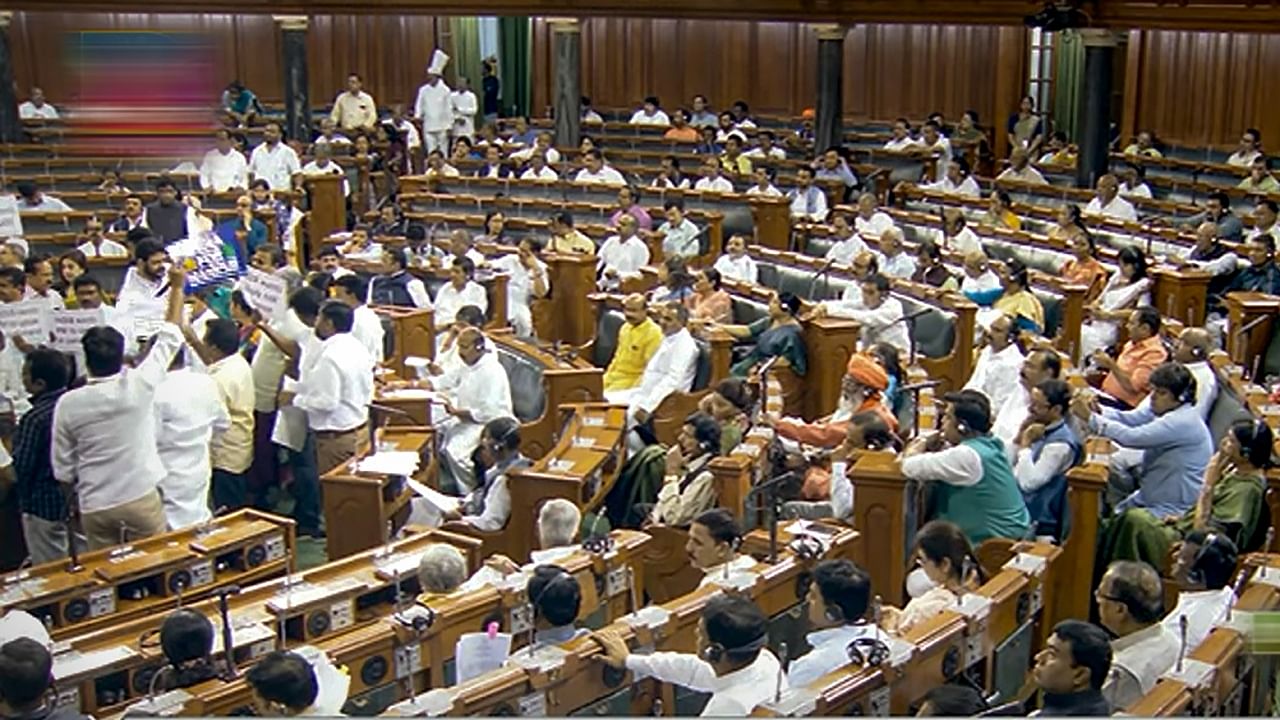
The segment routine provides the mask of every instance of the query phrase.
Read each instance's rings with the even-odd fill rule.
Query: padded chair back
[[[830,249],[835,244],[830,237],[811,237],[806,240],[804,252],[807,255],[820,258],[825,256]]]
[[[902,302],[904,314],[910,315],[923,309],[928,311],[914,321],[913,341],[919,355],[931,358],[942,358],[950,354],[954,346],[956,333],[955,328],[956,315],[943,311],[909,296],[896,294],[893,296]]]
[[[732,310],[734,323],[748,325],[755,321],[768,316],[768,306],[758,301],[742,298],[735,295],[732,298]]]
[[[437,297],[440,290],[448,281],[447,278],[433,275],[421,278],[428,292],[433,299]]]
[[[616,351],[619,332],[625,318],[621,312],[612,308],[607,308],[598,314],[595,339],[592,349],[592,361],[595,366],[601,368],[607,368]]]
[[[778,272],[777,265],[770,262],[758,261],[756,262],[758,274],[757,280],[759,284],[765,287],[776,288],[778,280]]]
[[[1055,337],[1061,325],[1064,301],[1062,295],[1033,287],[1033,292],[1040,301],[1044,312],[1044,322],[1043,335],[1050,338]]]
[[[711,349],[710,344],[700,338],[695,338],[695,343],[698,349],[698,353],[695,368],[695,375],[691,390],[696,391],[704,390],[708,387],[711,377]]]
[[[1219,392],[1210,410],[1208,425],[1215,448],[1235,420],[1248,419],[1252,417],[1242,401],[1230,387],[1220,383]]]
[[[497,349],[499,360],[507,373],[510,385],[514,414],[521,423],[533,422],[543,416],[546,406],[546,396],[543,380],[543,366],[534,360],[499,344]]]
[[[383,333],[383,354],[384,358],[393,358],[396,346],[395,326],[391,318],[385,315],[380,314],[379,318]]]

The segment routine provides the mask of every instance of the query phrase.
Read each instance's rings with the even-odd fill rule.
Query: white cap
[[[427,71],[430,74],[439,75],[443,75],[444,68],[448,64],[450,57],[439,49],[435,49],[432,55]]]
[[[20,249],[24,258],[29,255],[29,243],[23,237],[15,236],[7,238],[4,242],[4,244],[13,246]]]

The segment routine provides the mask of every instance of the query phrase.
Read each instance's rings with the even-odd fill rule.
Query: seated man
[[[1028,416],[1015,443],[1017,453],[1013,471],[1027,508],[1036,536],[1052,540],[1062,538],[1067,488],[1066,472],[1082,460],[1083,443],[1067,420],[1071,395],[1070,385],[1060,380],[1047,380],[1032,389]]]
[[[810,424],[796,418],[786,418],[772,420],[767,415],[762,418],[762,422],[772,425],[779,438],[822,448],[833,448],[844,442],[849,419],[859,412],[877,412],[890,428],[896,430],[897,420],[883,403],[882,394],[888,387],[889,378],[883,367],[867,354],[855,353],[848,362],[846,375],[842,382],[842,392],[835,412],[826,418]]]
[[[787,197],[791,200],[790,211],[793,220],[804,222],[823,222],[828,212],[828,204],[825,192],[822,188],[814,185],[814,170],[804,165],[796,169],[797,186],[788,193]]]
[[[848,213],[838,210],[832,213],[830,228],[830,238],[833,242],[823,259],[843,264],[851,264],[856,256],[869,250],[867,244],[854,229]]]
[[[872,647],[876,641],[884,642],[888,639],[868,614],[871,604],[871,578],[865,571],[846,558],[821,561],[814,568],[806,599],[808,604],[807,620],[814,631],[807,634],[806,640],[811,650],[791,663],[786,677],[792,687],[804,687],[821,677],[850,663],[850,646],[859,649],[864,657],[870,655],[870,649],[861,647],[864,643]]]
[[[874,193],[864,192],[859,197],[857,203],[857,214],[854,220],[855,231],[861,236],[873,238],[879,238],[889,229],[895,227],[892,217],[886,213],[878,209],[878,202]]]
[[[262,657],[245,675],[256,714],[260,717],[329,717],[341,715],[340,710],[346,701],[350,680],[349,676],[335,667],[324,653],[313,648],[300,648],[296,651],[273,651]]]
[[[466,255],[454,259],[449,270],[449,281],[439,288],[435,303],[434,325],[438,328],[442,328],[454,322],[458,309],[466,305],[476,306],[482,313],[488,310],[488,299],[486,289],[478,283],[474,282],[475,263]]]
[[[714,267],[721,275],[723,279],[738,280],[752,284],[758,283],[758,269],[755,262],[747,255],[747,238],[740,234],[734,234],[727,241],[724,254],[717,259]]]
[[[645,297],[638,293],[632,293],[623,299],[623,314],[625,322],[619,327],[613,357],[605,371],[603,379],[603,389],[606,395],[612,392],[629,390],[640,385],[649,361],[658,350],[664,339],[664,333],[655,321],[648,315]]]
[[[1119,494],[1124,497],[1115,503],[1116,514],[1134,507],[1146,508],[1158,518],[1170,518],[1180,515],[1195,504],[1207,464],[1213,452],[1212,441],[1208,430],[1195,407],[1195,380],[1186,368],[1176,363],[1165,363],[1150,374],[1152,396],[1150,405],[1129,412],[1100,407],[1096,399],[1085,393],[1078,394],[1072,401],[1072,413],[1088,425],[1090,433],[1113,440],[1119,446],[1143,450],[1144,455],[1139,471],[1139,487],[1131,492],[1124,478],[1113,473],[1109,495]]]
[[[438,527],[445,521],[456,521],[485,532],[494,532],[504,529],[512,511],[508,475],[511,471],[528,467],[532,462],[520,453],[520,423],[512,417],[500,417],[485,423],[475,455],[478,467],[485,469],[481,482],[452,508],[440,509],[424,501],[414,500],[415,514],[421,514],[421,519],[415,521],[430,527]]]
[[[1114,359],[1103,351],[1098,351],[1090,358],[1096,366],[1107,373],[1101,384],[1102,390],[1126,407],[1137,407],[1151,388],[1150,377],[1156,367],[1165,362],[1168,356],[1160,337],[1162,319],[1158,309],[1148,306],[1143,306],[1131,311],[1126,327],[1129,337],[1118,357]]]
[[[384,247],[382,255],[382,262],[387,274],[373,277],[369,287],[368,304],[387,305],[415,308],[431,308],[433,304],[422,280],[408,273],[409,258],[403,249]]]
[[[914,276],[917,270],[917,260],[913,253],[907,252],[904,245],[905,239],[901,230],[895,226],[888,229],[882,234],[880,239],[881,265],[883,274],[892,278],[909,280]]]
[[[187,609],[178,609],[169,614],[161,625],[160,634],[160,644],[168,664],[158,671],[159,676],[153,681],[155,689],[160,692],[189,687],[219,676],[212,658],[214,639],[214,626],[204,614]]]
[[[805,319],[814,319],[828,316],[850,318],[856,312],[866,307],[862,294],[862,283],[879,272],[879,264],[876,255],[869,250],[865,250],[855,255],[850,266],[855,282],[848,283],[843,291],[840,299],[823,301],[817,304]]]
[[[864,350],[878,342],[885,342],[904,353],[910,353],[910,341],[901,301],[890,295],[891,283],[886,275],[875,273],[861,281],[862,307],[857,309],[845,309],[836,304],[829,314],[834,317],[845,317],[855,320],[861,327],[861,345]]]
[[[694,691],[711,693],[711,698],[700,714],[705,717],[745,717],[780,688],[785,691],[790,688],[785,678],[779,678],[780,664],[768,647],[768,619],[753,601],[736,595],[717,595],[709,600],[703,609],[698,654],[663,652],[640,655],[631,653],[621,635],[605,630],[592,635],[605,652],[605,662],[614,667],[631,671],[637,680],[652,677],[662,682],[675,683]]]
[[[590,630],[575,627],[581,608],[581,589],[576,578],[562,567],[555,565],[541,565],[536,567],[526,586],[526,594],[533,609],[535,621],[534,645],[561,644],[590,634]]]
[[[1225,290],[1228,293],[1236,291],[1251,291],[1280,296],[1280,269],[1274,259],[1276,243],[1273,235],[1263,234],[1251,238],[1246,244],[1246,252],[1250,265],[1238,273]]]
[[[597,273],[598,277],[597,284],[601,289],[615,291],[620,288],[623,281],[640,276],[640,269],[650,263],[650,253],[646,244],[637,234],[638,224],[634,217],[627,213],[619,217],[617,225],[618,233],[606,239],[598,252]]]
[[[582,518],[580,509],[570,501],[563,498],[551,498],[542,503],[537,520],[537,530],[540,549],[531,551],[528,563],[522,566],[501,553],[485,558],[483,567],[476,571],[459,589],[463,591],[469,591],[499,582],[503,577],[516,573],[531,575],[537,566],[555,563],[573,554],[579,547],[577,540]]]
[[[1181,642],[1181,618],[1185,617],[1187,621],[1186,647],[1188,652],[1197,647],[1205,640],[1214,627],[1225,622],[1236,600],[1235,591],[1231,584],[1237,566],[1238,552],[1235,544],[1224,534],[1198,528],[1187,535],[1178,549],[1171,575],[1181,588],[1175,608],[1164,618],[1163,625]]]
[[[628,405],[628,423],[633,424],[645,424],[662,401],[673,392],[689,392],[695,377],[699,351],[696,343],[687,328],[689,311],[683,304],[668,303],[657,308],[654,314],[663,333],[663,337],[657,349],[649,359],[638,384],[633,388],[607,391],[604,396],[609,403]]]
[[[1000,276],[991,269],[989,261],[981,247],[965,252],[962,265],[963,277],[960,283],[960,292],[967,298],[982,307],[989,307],[1004,294]]]
[[[700,239],[701,232],[696,225],[685,216],[683,201],[677,197],[664,202],[664,212],[665,220],[654,233],[662,238],[661,245],[663,257],[679,256],[687,259],[695,257],[701,252]]]
[[[467,567],[466,561],[460,550],[453,546],[445,543],[433,543],[424,550],[420,558],[417,575],[422,593],[447,594],[457,591],[466,579]]]
[[[1158,573],[1147,563],[1117,560],[1108,567],[1095,593],[1101,624],[1116,637],[1111,644],[1113,656],[1111,671],[1101,691],[1114,711],[1123,711],[1151,690],[1162,675],[1173,667],[1179,655],[1179,639],[1160,622],[1163,612],[1163,587]]]
[[[456,345],[461,364],[455,369],[453,375],[441,377],[440,386],[450,388],[445,391],[444,411],[451,416],[439,424],[444,452],[440,453],[443,469],[449,473],[459,492],[468,494],[475,486],[473,454],[477,448],[485,424],[498,418],[514,416],[509,379],[495,352],[490,352],[484,334],[477,328],[468,328],[459,334]],[[430,381],[430,385],[434,387],[438,381]]]
[[[702,587],[728,577],[735,572],[753,567],[757,562],[749,555],[739,555],[737,551],[742,539],[742,534],[737,521],[729,511],[723,508],[713,508],[698,515],[689,525],[685,550],[693,567],[702,571],[704,575],[698,587]]]
[[[1064,620],[1055,626],[1044,647],[1036,656],[1032,676],[1043,697],[1043,705],[1038,714],[1046,717],[1087,716],[1103,717],[1111,715],[1111,707],[1101,692],[1112,665],[1112,649],[1106,634],[1100,627],[1078,620]]]
[[[942,419],[942,432],[915,439],[904,451],[901,466],[902,474],[910,479],[940,481],[935,489],[937,511],[935,518],[949,521],[960,527],[974,546],[990,538],[1021,539],[1027,535],[1030,519],[1002,443],[990,435],[991,419],[990,403],[985,395],[971,389],[943,395],[947,404]]]
[[[30,638],[17,638],[0,646],[0,717],[36,720],[87,720],[88,716],[79,712],[74,705],[59,705],[55,699],[52,655],[45,646]]]
[[[596,251],[595,243],[581,232],[574,227],[574,221],[572,215],[564,210],[552,214],[548,228],[552,237],[545,247],[548,252],[560,254],[573,254],[594,255]]]
[[[977,390],[987,395],[992,408],[1000,409],[1018,386],[1009,381],[1024,363],[1023,349],[1017,344],[1019,331],[1012,317],[1002,312],[991,321],[985,336],[987,342],[978,355],[971,375],[963,389]]]

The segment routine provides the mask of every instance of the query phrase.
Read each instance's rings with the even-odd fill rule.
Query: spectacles
[[[1095,599],[1100,600],[1105,600],[1115,602],[1124,603],[1125,601],[1119,598],[1102,593],[1100,589],[1094,593]]]

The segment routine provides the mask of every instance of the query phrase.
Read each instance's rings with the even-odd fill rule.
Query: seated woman
[[[1151,281],[1148,277],[1146,260],[1141,250],[1125,247],[1118,252],[1119,267],[1107,281],[1096,301],[1085,308],[1088,318],[1081,328],[1081,358],[1090,357],[1095,351],[1108,348],[1116,343],[1120,324],[1126,321],[1133,309],[1150,304]]]
[[[888,377],[888,385],[881,394],[883,404],[891,411],[896,419],[905,403],[906,395],[898,390],[904,385],[907,378],[902,366],[902,357],[899,349],[891,344],[884,342],[878,342],[865,349],[864,353],[876,361],[885,371]]]
[[[768,315],[748,325],[716,325],[722,330],[739,339],[755,339],[756,343],[749,354],[731,367],[731,373],[738,377],[746,377],[757,365],[776,357],[775,367],[789,367],[799,376],[803,376],[807,369],[807,352],[804,344],[801,324],[798,318],[801,306],[800,298],[789,292],[771,295],[768,308]]]
[[[721,289],[721,273],[712,267],[694,274],[693,292],[683,300],[690,311],[692,323],[728,323],[732,321],[732,301],[728,293]]]
[[[1011,259],[999,266],[998,274],[1000,278],[1003,291],[999,298],[994,303],[991,311],[979,311],[979,323],[986,327],[990,323],[984,321],[986,317],[997,317],[1001,312],[1015,319],[1015,324],[1020,331],[1027,331],[1039,334],[1043,332],[1045,324],[1043,307],[1038,298],[1031,292],[1028,270],[1022,262],[1016,259]]]
[[[658,266],[657,275],[660,284],[650,293],[649,303],[660,303],[674,301],[685,302],[693,293],[693,275],[688,271],[685,258],[681,256],[670,256],[665,259],[663,263]]]
[[[1086,296],[1086,301],[1091,302],[1100,294],[1107,279],[1107,270],[1097,259],[1097,251],[1096,242],[1092,234],[1085,230],[1079,215],[1078,206],[1068,206],[1074,211],[1074,215],[1081,224],[1076,226],[1077,230],[1064,240],[1074,256],[1060,268],[1059,275],[1063,280],[1090,288]]]
[[[648,519],[648,523],[675,526],[686,525],[703,512],[715,506],[716,500],[714,477],[708,468],[710,461],[719,455],[721,446],[720,427],[711,416],[698,412],[688,418],[679,435],[676,443],[667,452],[663,485],[658,493],[657,501]]]
[[[1095,566],[1104,568],[1116,560],[1141,560],[1156,568],[1168,569],[1168,559],[1171,547],[1194,529],[1204,529],[1225,534],[1242,550],[1252,547],[1255,533],[1263,519],[1266,469],[1270,463],[1273,434],[1267,423],[1249,419],[1241,419],[1231,425],[1206,469],[1202,489],[1195,505],[1179,517],[1160,519],[1144,508],[1131,508],[1104,524],[1099,548],[1100,562]]]
[[[913,557],[932,587],[910,601],[901,609],[886,606],[882,610],[881,627],[889,633],[901,636],[916,626],[957,603],[960,596],[979,587],[984,580],[981,567],[963,531],[958,526],[945,521],[935,520],[928,523],[917,533]]]
[[[725,378],[719,382],[713,390],[705,395],[699,403],[699,411],[712,417],[720,424],[721,446],[721,455],[727,455],[742,442],[743,438],[750,429],[758,398],[757,386],[741,378]]]
[[[1012,200],[1008,192],[1002,189],[995,189],[989,196],[989,206],[981,224],[1016,231],[1021,229],[1021,219],[1012,209]]]

